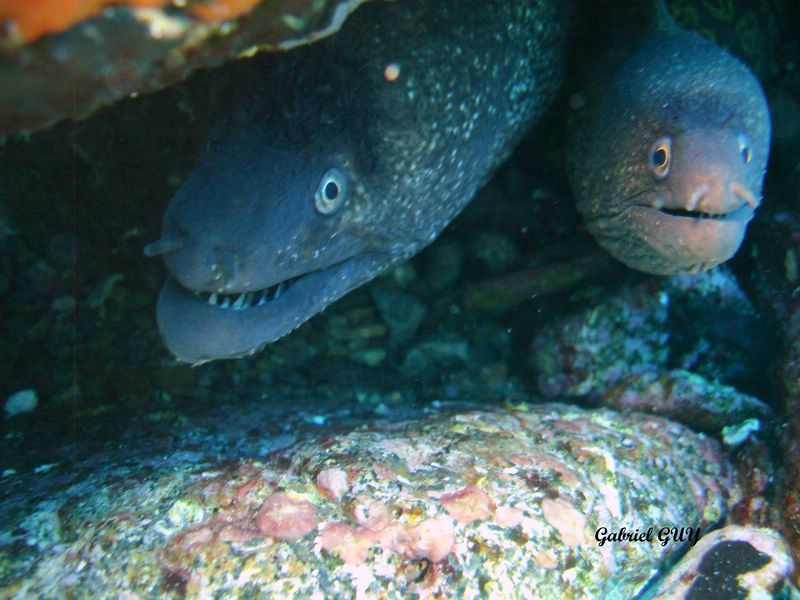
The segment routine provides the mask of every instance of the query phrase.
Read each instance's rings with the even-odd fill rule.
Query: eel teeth
[[[221,292],[202,292],[198,291],[194,292],[196,296],[209,305],[219,308],[237,310],[244,310],[251,307],[262,306],[280,297],[292,284],[296,278],[280,282],[262,290],[253,292],[244,292],[237,294],[225,294]]]
[[[239,310],[243,308],[245,303],[246,298],[248,294],[246,293],[242,293],[231,306],[232,310]]]

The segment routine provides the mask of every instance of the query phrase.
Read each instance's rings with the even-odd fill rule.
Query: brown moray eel
[[[400,2],[373,2],[363,5],[332,38],[279,57],[252,84],[261,91],[262,115],[238,126],[208,153],[171,201],[163,221],[163,237],[146,248],[146,255],[162,255],[171,276],[157,300],[157,322],[166,346],[179,360],[194,363],[246,355],[285,335],[342,296],[430,243],[467,203],[497,165],[502,162],[531,122],[542,114],[555,95],[561,81],[564,26],[560,0],[524,0],[493,2],[482,0],[404,0]]]
[[[569,122],[568,173],[578,207],[590,232],[607,251],[631,268],[657,274],[704,271],[730,258],[738,249],[760,199],[770,140],[770,121],[766,100],[759,84],[747,67],[701,36],[678,28],[660,2],[650,3],[645,27],[629,27],[626,38],[642,30],[621,52],[617,48],[596,70],[584,94],[576,96],[575,108]]]

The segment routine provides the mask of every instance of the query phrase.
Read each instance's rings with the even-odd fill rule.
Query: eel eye
[[[650,169],[656,178],[661,179],[665,178],[669,173],[671,158],[671,137],[665,136],[656,141],[651,148],[649,158]]]
[[[748,138],[745,135],[741,134],[738,137],[739,149],[742,160],[746,164],[750,163],[752,159],[752,154]]]
[[[326,172],[321,179],[314,197],[315,208],[320,214],[328,216],[333,214],[339,209],[346,199],[347,195],[347,178],[344,172],[334,166]]]

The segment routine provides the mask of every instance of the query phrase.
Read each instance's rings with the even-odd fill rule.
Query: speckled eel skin
[[[605,36],[625,40],[595,67],[575,105],[569,126],[568,173],[579,210],[590,232],[604,248],[629,267],[661,275],[705,271],[729,259],[739,248],[750,220],[759,204],[770,145],[770,121],[767,103],[759,83],[746,66],[700,35],[680,29],[674,22],[661,1],[647,3],[621,36]]]
[[[163,237],[146,248],[147,255],[162,255],[170,274],[157,304],[157,322],[166,346],[181,361],[196,363],[251,354],[299,326],[331,303],[432,242],[465,205],[530,125],[550,104],[561,83],[564,27],[559,1],[407,0],[366,3],[333,38],[279,57],[254,85],[265,90],[260,117],[239,124],[205,156],[171,201],[163,221]]]

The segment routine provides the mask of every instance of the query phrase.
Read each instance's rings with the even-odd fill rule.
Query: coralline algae
[[[97,468],[78,484],[58,493],[16,522],[32,524],[31,515],[54,515],[58,527],[32,561],[29,554],[2,553],[0,572],[8,574],[0,592],[20,596],[48,595],[55,583],[65,593],[83,597],[107,594],[170,597],[273,595],[290,598],[343,596],[401,598],[409,596],[463,598],[526,596],[528,590],[546,598],[633,597],[667,558],[686,547],[686,543],[598,543],[596,530],[698,527],[704,530],[723,517],[738,494],[729,465],[718,442],[661,418],[551,404],[435,415],[414,422],[382,422],[300,441],[263,459],[247,458],[227,465],[191,459],[179,467],[181,450],[142,479],[114,475],[125,482],[119,490],[101,482],[103,469]],[[10,543],[22,532],[7,522],[0,537]]]

